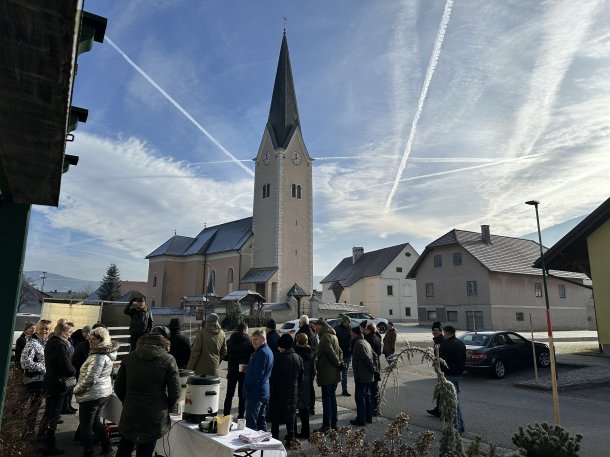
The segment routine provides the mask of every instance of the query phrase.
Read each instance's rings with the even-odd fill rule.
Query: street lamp
[[[546,275],[546,271],[543,254],[541,234],[538,209],[539,201],[535,200],[525,201],[526,205],[531,205],[535,207],[539,243],[543,282],[546,311],[547,327],[549,346],[551,373],[551,379],[553,402],[555,423],[560,426],[560,417],[558,395],[554,346],[549,302]]]

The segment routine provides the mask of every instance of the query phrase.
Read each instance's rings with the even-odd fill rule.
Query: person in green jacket
[[[218,376],[218,370],[220,363],[225,357],[227,353],[227,348],[225,334],[218,323],[218,314],[212,313],[207,316],[205,325],[199,332],[191,348],[191,354],[187,366],[187,370],[192,370],[199,376]]]
[[[154,327],[152,332],[139,338],[136,350],[128,354],[122,361],[114,386],[115,393],[124,405],[118,427],[122,437],[115,457],[130,457],[135,447],[138,457],[152,457],[156,441],[168,432],[170,428],[169,412],[179,400],[181,389],[178,368],[174,357],[168,354],[170,331],[164,327]]]

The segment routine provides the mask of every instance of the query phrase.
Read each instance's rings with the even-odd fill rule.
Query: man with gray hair
[[[267,344],[265,331],[261,330],[257,330],[253,332],[251,340],[255,351],[252,355],[247,365],[243,393],[246,403],[245,407],[246,425],[249,429],[267,431],[266,416],[270,394],[270,388],[269,381],[272,371],[274,359],[273,353]]]
[[[299,322],[299,329],[295,335],[295,336],[302,333],[306,334],[308,338],[308,344],[312,349],[315,353],[318,343],[318,337],[313,331],[310,326],[310,322],[308,316],[304,314],[300,317]]]

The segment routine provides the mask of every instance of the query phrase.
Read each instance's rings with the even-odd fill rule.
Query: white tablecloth
[[[170,432],[156,442],[155,452],[163,456],[178,456],[183,457],[203,455],[207,457],[233,457],[239,449],[250,450],[249,445],[238,439],[239,434],[253,431],[249,429],[238,431],[234,425],[232,432],[225,436],[200,432],[197,425],[183,421],[178,417],[170,416],[172,424]],[[115,423],[119,423],[123,403],[112,393],[105,407],[102,417]],[[282,443],[278,440],[273,439],[261,445],[270,447],[264,450],[264,457],[286,457],[287,453]],[[261,452],[257,451],[252,456],[260,456]]]

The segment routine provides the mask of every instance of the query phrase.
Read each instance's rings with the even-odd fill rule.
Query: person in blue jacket
[[[247,427],[253,430],[258,430],[267,431],[266,416],[270,394],[269,378],[271,376],[274,358],[273,354],[266,341],[266,333],[262,330],[257,330],[253,332],[251,340],[255,351],[252,355],[247,365],[244,386],[244,396],[246,403],[246,410],[245,415]]]

